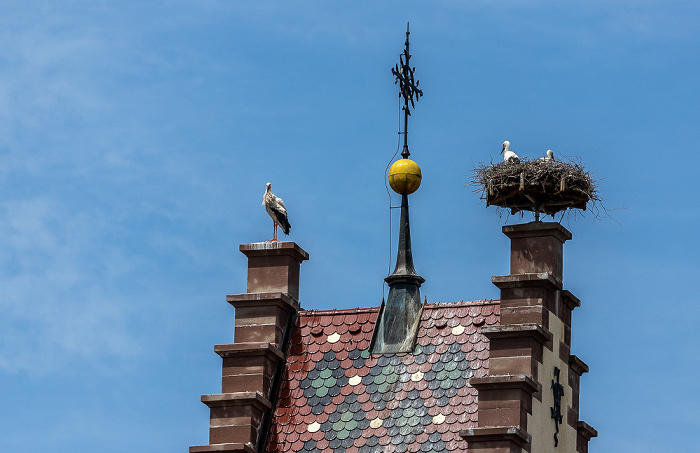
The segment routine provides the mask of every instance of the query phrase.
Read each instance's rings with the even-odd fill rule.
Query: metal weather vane
[[[404,113],[404,143],[401,155],[407,159],[410,154],[408,150],[407,139],[408,118],[411,114],[410,109],[415,107],[415,101],[424,94],[418,87],[420,81],[414,80],[414,75],[415,67],[411,68],[409,63],[411,56],[409,50],[409,23],[407,23],[406,39],[404,52],[400,56],[400,65],[396,64],[391,73],[395,76],[395,84],[399,82],[400,90],[399,96],[404,98],[404,103],[403,109]]]
[[[404,145],[402,153],[403,158],[396,160],[390,167],[388,177],[390,186],[396,193],[401,195],[401,207],[398,248],[395,268],[393,273],[384,279],[389,287],[389,291],[386,302],[382,302],[375,326],[370,348],[372,354],[394,354],[412,352],[415,346],[423,308],[420,298],[420,285],[426,281],[415,270],[412,257],[410,231],[408,196],[419,188],[422,177],[420,166],[410,159],[407,142],[407,124],[410,111],[415,105],[415,100],[423,94],[414,78],[415,68],[410,68],[409,33],[407,24],[405,49],[400,58],[400,67],[398,63],[392,70],[396,83],[400,83],[400,94],[404,99]]]

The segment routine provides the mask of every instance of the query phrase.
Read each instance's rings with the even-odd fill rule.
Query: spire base
[[[386,304],[382,303],[374,333],[371,350],[372,354],[388,354],[412,352],[415,346],[423,308],[420,299],[419,285],[415,284],[416,279],[406,279],[403,283],[396,280],[392,282]]]
[[[413,350],[417,336],[422,310],[419,287],[426,280],[415,272],[411,250],[408,202],[408,194],[402,194],[401,214],[397,263],[393,274],[384,279],[390,287],[386,304],[382,303],[380,312],[373,337],[371,350],[373,354],[405,353]]]

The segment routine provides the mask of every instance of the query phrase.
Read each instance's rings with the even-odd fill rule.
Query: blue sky
[[[212,346],[232,341],[233,312],[224,295],[245,292],[246,261],[237,244],[271,239],[272,225],[260,204],[266,181],[285,200],[293,227],[290,237],[312,255],[302,266],[301,303],[308,310],[378,305],[393,256],[384,170],[397,147],[398,97],[390,71],[402,50],[406,20],[411,20],[413,64],[425,94],[418,102],[410,123],[410,152],[423,169],[423,186],[410,200],[415,268],[427,280],[422,290],[430,302],[499,297],[489,277],[508,273],[508,239],[499,232],[506,219],[484,205],[467,185],[473,165],[497,158],[504,139],[521,155],[536,156],[551,148],[559,155],[578,156],[599,181],[599,189],[615,220],[573,215],[562,222],[575,236],[565,247],[565,284],[584,304],[574,312],[573,351],[592,368],[582,379],[581,417],[601,433],[590,444],[592,451],[693,452],[691,434],[698,425],[698,300],[696,292],[699,240],[693,230],[700,217],[696,186],[699,163],[692,155],[700,133],[700,7],[692,1],[599,1],[271,2],[4,1],[0,6],[0,443],[3,450],[64,452],[185,451],[188,446],[208,443],[208,409],[198,401],[201,394],[220,392],[220,361]]]

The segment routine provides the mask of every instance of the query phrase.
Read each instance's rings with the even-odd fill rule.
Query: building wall
[[[545,347],[543,351],[543,358],[542,363],[538,363],[537,372],[542,388],[540,398],[534,398],[532,414],[528,416],[528,430],[532,437],[532,452],[560,452],[575,453],[577,449],[577,431],[567,422],[568,408],[573,406],[573,390],[569,384],[569,364],[560,358],[560,352],[561,344],[564,340],[565,330],[565,323],[558,317],[549,311],[549,329],[552,334],[552,349]],[[558,447],[554,448],[555,421],[551,416],[551,409],[554,405],[554,397],[551,386],[555,367],[560,369],[559,383],[564,386],[564,393],[561,399],[561,412],[563,416],[562,422],[559,426],[558,441]]]

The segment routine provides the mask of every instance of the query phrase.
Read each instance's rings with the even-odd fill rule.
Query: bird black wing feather
[[[275,217],[275,220],[279,226],[280,226],[284,233],[288,235],[291,228],[291,226],[288,220],[286,212],[280,210],[273,206],[271,209]]]

